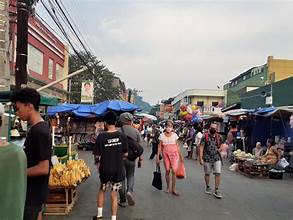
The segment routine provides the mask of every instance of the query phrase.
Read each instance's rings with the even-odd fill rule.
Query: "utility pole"
[[[27,84],[28,79],[27,72],[28,49],[28,21],[30,13],[32,10],[32,6],[39,0],[17,0],[17,37],[16,58],[15,77],[15,81],[16,89],[20,89],[22,84]]]
[[[16,89],[20,89],[22,84],[27,84],[28,79],[27,74],[27,61],[28,53],[27,49],[28,45],[28,29],[29,7],[29,0],[18,0],[17,3],[17,37],[16,58],[15,77],[15,81]]]

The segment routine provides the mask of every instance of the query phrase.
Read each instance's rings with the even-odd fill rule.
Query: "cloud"
[[[78,22],[81,16],[87,21],[87,29],[82,23],[78,25],[83,31],[83,35],[92,40],[94,50],[98,52],[106,65],[123,79],[128,87],[134,87],[143,91],[142,95],[153,104],[159,99],[164,99],[190,88],[214,88],[218,85],[222,85],[237,75],[253,66],[264,64],[269,55],[282,58],[293,59],[292,54],[293,46],[292,42],[293,36],[292,24],[293,18],[291,11],[293,2],[285,1],[237,1],[164,1],[85,1],[79,14],[73,14],[74,20]]]

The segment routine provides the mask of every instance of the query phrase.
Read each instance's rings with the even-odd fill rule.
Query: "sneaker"
[[[126,202],[120,202],[119,200],[118,204],[119,206],[124,208],[125,206],[126,208],[127,204]]]
[[[222,197],[222,195],[220,191],[219,190],[215,190],[215,192],[213,194],[216,198],[221,199]]]
[[[211,195],[212,193],[212,191],[210,187],[206,187],[205,193]]]
[[[104,218],[101,217],[93,216],[93,220],[102,220]]]
[[[133,193],[127,192],[126,196],[129,206],[134,206],[135,204],[134,198],[132,194]]]

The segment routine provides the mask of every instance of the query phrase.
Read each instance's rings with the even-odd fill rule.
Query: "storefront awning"
[[[221,110],[223,113],[231,110],[240,109],[241,105],[240,103],[237,103],[233,104],[224,108],[221,109]]]

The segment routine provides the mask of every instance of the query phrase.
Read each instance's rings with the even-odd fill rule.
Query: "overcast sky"
[[[159,100],[175,96],[182,91],[193,88],[200,89],[217,89],[217,85],[221,86],[237,75],[252,67],[266,63],[267,56],[272,55],[276,58],[293,59],[293,1],[268,1],[237,0],[229,1],[217,0],[211,1],[179,0],[62,0],[63,3],[94,53],[110,70],[114,72],[125,82],[127,87],[142,90],[141,94],[145,100],[154,105]],[[43,7],[39,5],[36,11],[43,15]]]

